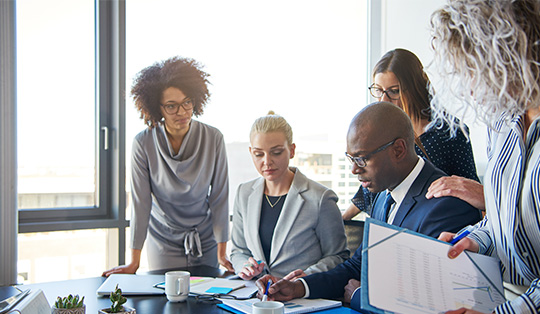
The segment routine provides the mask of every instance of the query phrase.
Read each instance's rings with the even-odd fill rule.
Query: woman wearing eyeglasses
[[[150,270],[205,265],[216,267],[220,264],[232,271],[232,266],[226,255],[226,243],[229,237],[228,184],[228,171],[224,140],[220,131],[213,127],[192,119],[192,117],[201,115],[209,97],[207,74],[195,60],[174,57],[143,69],[136,77],[131,92],[136,106],[148,128],[138,134],[133,141],[131,164],[131,191],[132,197],[131,242],[132,255],[130,264],[116,267],[103,273],[105,277],[113,273],[135,273],[139,266],[142,246],[146,242],[149,266]]]
[[[406,49],[395,49],[386,53],[375,66],[373,72],[373,84],[368,88],[372,96],[378,100],[390,102],[403,109],[411,119],[415,133],[416,153],[436,166],[450,176],[453,182],[459,181],[459,186],[466,186],[473,190],[482,190],[476,170],[471,144],[461,129],[457,129],[454,137],[447,122],[440,122],[430,125],[431,121],[430,98],[429,87],[430,83],[421,63],[416,55]],[[361,211],[368,211],[371,200],[370,193],[361,187],[352,200],[353,204],[343,213],[343,219],[350,220]],[[478,205],[479,209],[483,209],[483,206]],[[433,184],[440,184],[440,180]]]
[[[289,160],[295,156],[295,145],[292,139],[292,129],[285,119],[272,113],[255,120],[250,133],[250,153],[254,164],[261,177],[242,184],[238,188],[233,211],[232,246],[231,260],[237,273],[242,279],[249,280],[265,272],[282,278],[295,270],[300,269],[297,276],[330,270],[350,257],[346,245],[346,238],[342,219],[337,203],[337,195],[330,189],[308,178],[296,168],[289,166]]]

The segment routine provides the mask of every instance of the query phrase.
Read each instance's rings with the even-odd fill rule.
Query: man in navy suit
[[[446,174],[415,154],[413,128],[409,118],[402,109],[388,102],[377,102],[366,107],[355,116],[350,125],[347,135],[347,156],[353,165],[352,172],[357,175],[363,187],[376,194],[371,214],[373,218],[436,238],[443,231],[457,232],[465,226],[477,223],[482,217],[478,210],[462,200],[452,197],[426,199],[425,195],[431,183]],[[353,309],[360,310],[360,280],[362,246],[359,247],[353,257],[331,270],[306,276],[299,270],[294,271],[282,279],[267,275],[258,280],[259,295],[263,294],[269,278],[275,283],[268,290],[268,299],[285,301],[296,298],[344,298],[344,302],[350,302]]]

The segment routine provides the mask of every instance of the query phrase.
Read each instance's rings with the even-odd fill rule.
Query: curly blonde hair
[[[444,113],[442,105],[457,98],[461,101],[458,105],[458,114],[462,117],[473,112],[478,119],[491,126],[502,116],[509,118],[515,115],[521,115],[529,108],[537,107],[540,103],[540,2],[535,0],[450,0],[447,5],[433,13],[431,18],[432,44],[435,54],[434,62],[442,78],[442,86],[437,86],[437,91],[432,100],[433,113],[436,118],[442,118]]]

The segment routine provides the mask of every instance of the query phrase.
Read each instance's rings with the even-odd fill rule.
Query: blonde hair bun
[[[286,138],[289,145],[293,143],[293,134],[291,126],[288,123],[283,117],[274,113],[274,111],[270,110],[267,115],[256,119],[252,126],[250,133],[250,141],[253,137],[255,133],[260,133],[264,134],[274,132],[283,132]]]

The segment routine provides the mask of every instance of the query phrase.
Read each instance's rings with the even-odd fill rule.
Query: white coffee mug
[[[252,314],[283,314],[284,312],[284,304],[280,302],[276,301],[260,301],[262,302],[257,302],[252,304]]]
[[[165,291],[167,299],[172,302],[181,302],[186,300],[189,294],[190,286],[190,273],[186,271],[171,271],[165,273]]]

